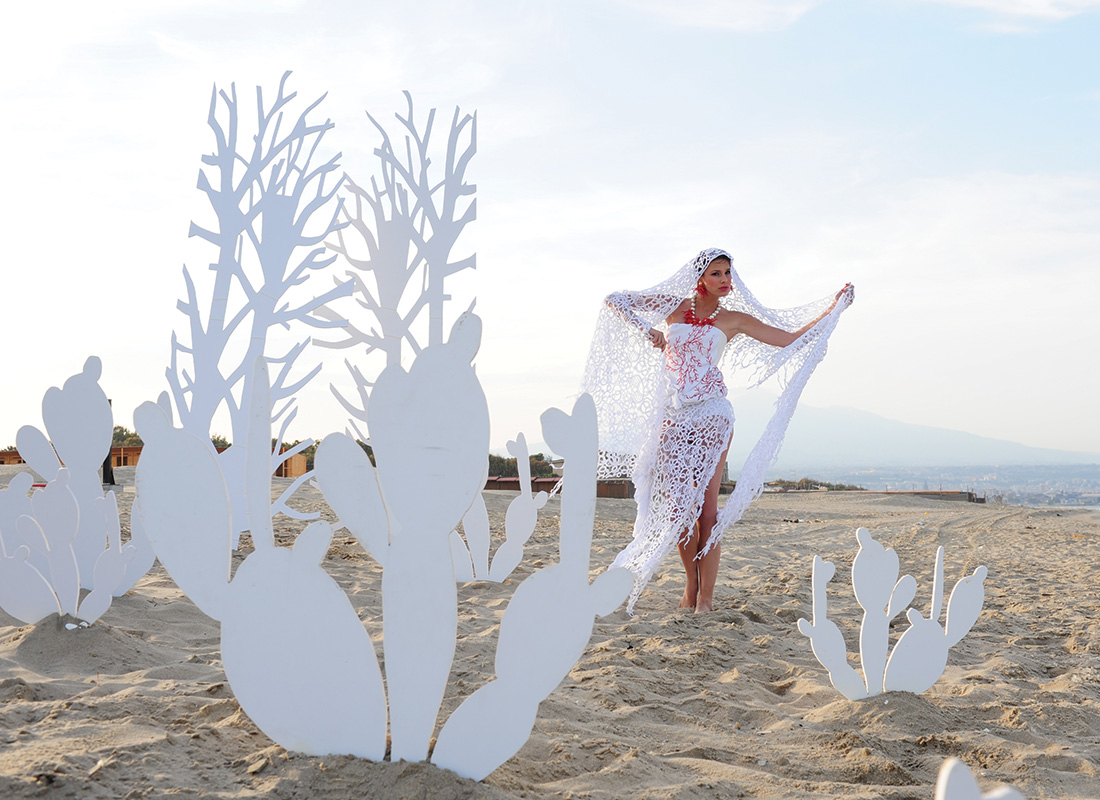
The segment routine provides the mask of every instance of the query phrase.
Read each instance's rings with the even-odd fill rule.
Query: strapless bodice
[[[715,397],[724,397],[727,393],[722,374],[718,364],[727,342],[724,332],[712,325],[691,325],[684,323],[671,323],[669,327],[665,352],[665,375],[670,404],[676,407],[696,404]]]

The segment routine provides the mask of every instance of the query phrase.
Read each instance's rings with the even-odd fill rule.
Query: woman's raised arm
[[[764,343],[779,347],[786,347],[794,342],[811,329],[834,309],[843,296],[847,295],[850,303],[854,298],[854,286],[849,282],[837,294],[829,308],[813,320],[796,331],[790,332],[767,324],[750,315],[739,312],[734,312],[734,325],[729,327],[723,326],[724,330],[730,338],[739,332]]]

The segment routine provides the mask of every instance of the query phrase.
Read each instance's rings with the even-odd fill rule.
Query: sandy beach
[[[525,748],[479,784],[426,764],[374,763],[344,756],[306,757],[276,746],[242,713],[225,680],[220,658],[219,627],[182,595],[159,564],[91,628],[68,632],[55,619],[27,628],[0,611],[0,798],[431,798],[869,798],[929,800],[943,759],[955,755],[971,767],[985,791],[1008,783],[1030,798],[1100,798],[1100,586],[1097,582],[1100,510],[1020,508],[862,493],[795,493],[763,496],[726,538],[714,613],[696,616],[676,608],[683,584],[678,561],[670,559],[628,618],[622,609],[596,623],[590,645],[576,667],[544,703]],[[945,591],[980,564],[988,567],[985,607],[969,636],[952,649],[944,677],[924,695],[894,693],[850,703],[833,688],[795,622],[811,614],[810,571],[814,553],[837,564],[837,576],[830,585],[830,617],[843,629],[854,658],[860,617],[849,583],[859,525],[895,551],[918,585],[915,607],[928,613],[936,546],[945,546]],[[557,500],[545,507],[521,565],[504,585],[476,582],[458,586],[460,636],[441,721],[492,674],[497,625],[518,580],[557,559]],[[347,593],[381,651],[381,569],[343,529],[335,536],[324,566]],[[629,539],[635,504],[629,500],[599,500],[592,558],[595,575]],[[486,492],[495,537],[501,534],[510,492]],[[334,518],[318,493],[307,487],[295,504]],[[279,517],[276,535],[286,545],[305,524]],[[907,625],[900,615],[891,631],[895,639]]]

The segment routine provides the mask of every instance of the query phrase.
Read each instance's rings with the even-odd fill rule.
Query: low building
[[[17,465],[25,463],[24,458],[23,460],[16,449],[0,451],[0,465]]]
[[[138,464],[142,450],[142,446],[126,445],[128,446],[112,446],[110,453],[110,461],[112,468],[125,467],[133,467]],[[292,456],[278,466],[274,473],[274,477],[296,478],[307,473],[307,458],[302,452]],[[0,465],[18,465],[26,463],[20,455],[17,450],[5,450],[0,452]],[[226,447],[217,447],[219,452],[224,451]]]
[[[115,468],[120,467],[136,466],[140,457],[142,446],[113,446],[111,449],[111,466]]]
[[[307,457],[302,452],[289,457],[278,466],[274,473],[274,477],[285,478],[297,478],[307,473]]]

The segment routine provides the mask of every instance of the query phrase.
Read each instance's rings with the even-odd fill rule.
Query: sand
[[[531,737],[519,753],[479,784],[425,764],[373,763],[350,757],[305,757],[274,745],[239,708],[221,668],[218,626],[184,597],[159,565],[90,628],[70,632],[53,620],[30,628],[0,614],[0,798],[349,798],[850,798],[931,799],[938,769],[949,755],[970,765],[986,792],[1007,782],[1030,798],[1100,798],[1100,590],[1097,581],[1100,510],[1039,510],[872,494],[812,493],[763,496],[726,541],[715,612],[696,616],[676,608],[684,583],[672,559],[639,601],[634,619],[620,610],[596,623],[589,648],[571,673],[542,705]],[[829,610],[855,652],[859,617],[848,581],[857,525],[899,553],[902,569],[918,579],[917,607],[927,614],[936,546],[946,546],[946,590],[981,563],[989,567],[985,608],[969,636],[952,649],[944,677],[924,695],[896,693],[850,703],[834,690],[795,622],[810,615],[810,567],[814,553],[837,563]],[[546,507],[518,571],[503,585],[476,583],[459,586],[460,641],[441,720],[491,675],[497,625],[518,580],[557,558],[557,501]],[[347,593],[381,647],[380,569],[345,531],[339,531],[324,564]],[[604,568],[629,538],[633,501],[599,500],[592,572]],[[495,534],[512,493],[486,492]],[[316,491],[305,489],[297,505],[332,516]],[[280,519],[278,537],[287,544],[304,523]]]

